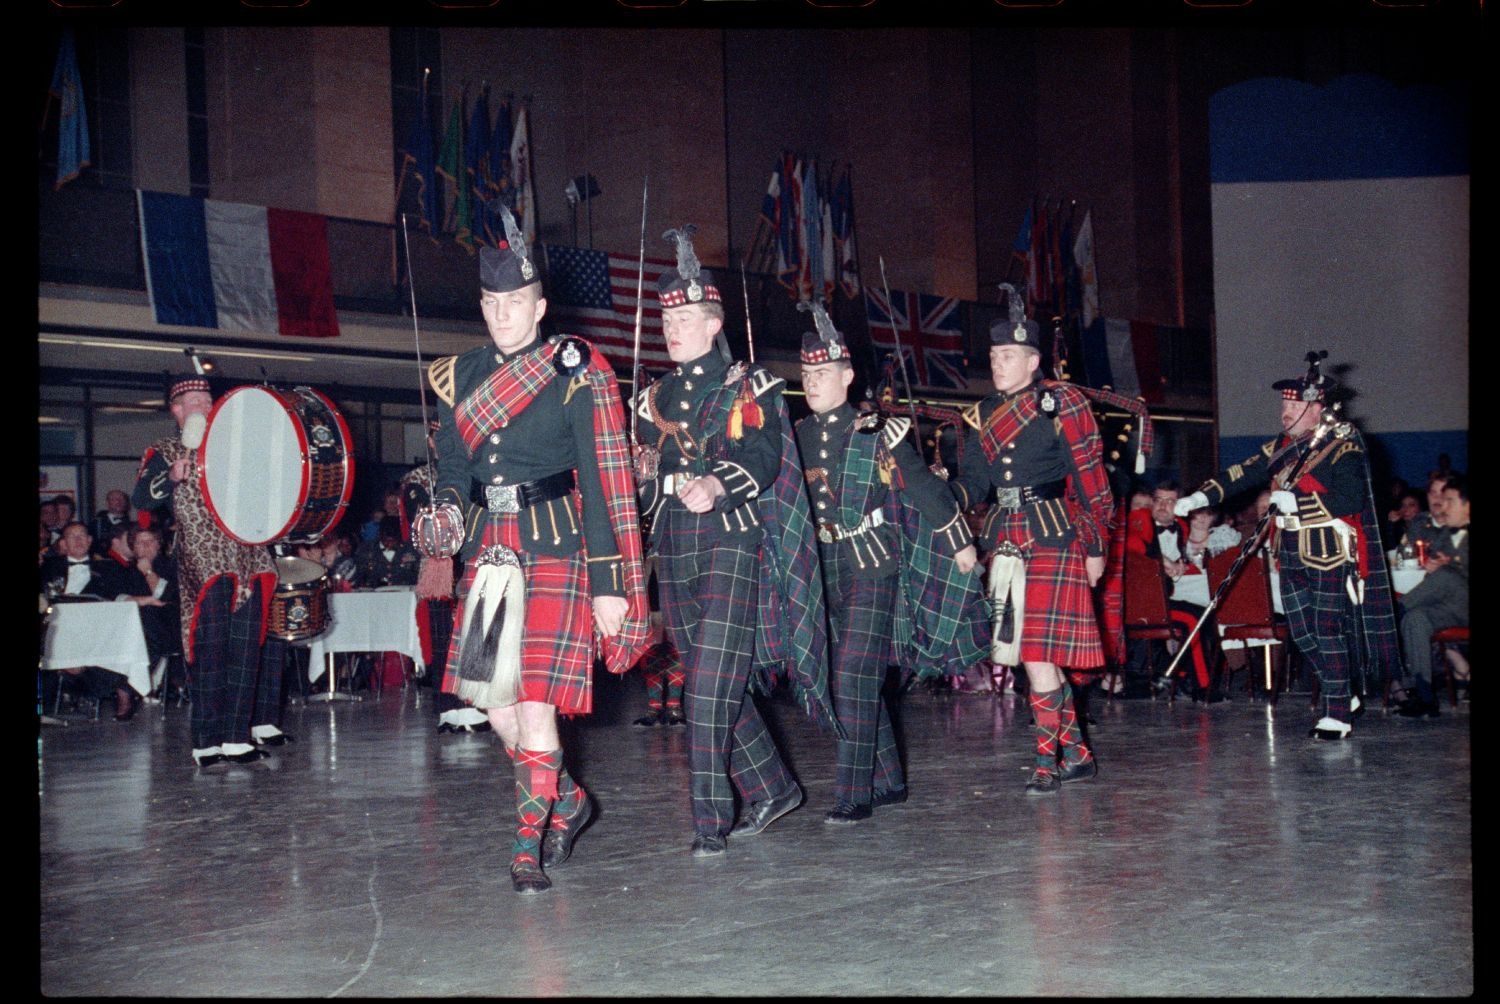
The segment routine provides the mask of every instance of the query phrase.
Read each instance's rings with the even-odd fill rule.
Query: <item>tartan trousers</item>
[[[837,742],[835,801],[853,806],[870,804],[873,792],[887,792],[904,788],[905,782],[888,706],[881,692],[892,657],[892,632],[898,579],[894,576],[875,578],[855,577],[834,547],[823,547],[822,552],[826,600],[830,623],[831,685],[836,717],[845,730],[845,738]]]
[[[1325,715],[1343,722],[1351,721],[1351,673],[1353,666],[1349,634],[1350,602],[1345,593],[1345,569],[1317,570],[1304,565],[1284,548],[1280,553],[1281,563],[1280,582],[1289,631],[1300,652],[1317,673]],[[1296,539],[1294,534],[1284,534],[1286,538]]]
[[[260,635],[262,606],[259,582],[252,587],[251,595],[238,610],[231,610],[235,585],[232,577],[220,577],[200,594],[194,645],[195,662],[189,667],[190,714],[193,749],[206,749],[228,743],[249,743],[261,657]]]
[[[736,789],[746,805],[788,793],[794,785],[748,689],[756,631],[760,534],[724,536],[722,518],[716,511],[700,516],[675,505],[664,510],[657,530],[659,545],[658,581],[665,629],[681,657],[687,681],[685,694],[691,794],[695,833],[723,835],[734,823],[734,794]]]

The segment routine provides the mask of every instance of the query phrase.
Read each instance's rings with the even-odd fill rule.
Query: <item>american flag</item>
[[[636,292],[640,273],[638,257],[564,246],[544,245],[548,278],[546,290],[548,313],[560,333],[581,336],[598,348],[618,371],[628,373],[631,365],[637,297]],[[658,371],[671,368],[662,329],[661,312],[656,295],[657,281],[664,271],[676,266],[673,260],[645,258],[640,362]]]
[[[965,390],[967,385],[960,300],[926,294],[891,291],[894,310],[886,304],[884,290],[873,290],[867,286],[865,290],[869,331],[872,343],[878,348],[895,353],[898,333],[902,352],[914,385]]]

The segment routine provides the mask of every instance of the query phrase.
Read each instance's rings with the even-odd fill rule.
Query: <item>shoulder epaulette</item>
[[[1273,439],[1264,443],[1260,448],[1261,453],[1269,459],[1274,455],[1277,440]]]
[[[962,411],[962,417],[965,423],[969,425],[976,430],[982,429],[982,419],[980,409],[980,402],[976,402]]]
[[[882,438],[888,448],[894,448],[906,435],[911,426],[911,419],[907,417],[889,416],[881,432]]]
[[[454,369],[457,356],[446,356],[435,361],[428,367],[428,381],[434,392],[446,404],[452,408],[455,400],[455,382]]]

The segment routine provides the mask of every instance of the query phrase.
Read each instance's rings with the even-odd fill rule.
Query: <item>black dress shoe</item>
[[[279,747],[295,741],[293,736],[285,733],[280,733],[276,735],[264,738],[253,738],[252,741],[257,747]]]
[[[715,834],[695,834],[690,853],[695,857],[711,857],[724,854],[727,849],[727,841],[725,835]]]
[[[440,721],[437,726],[437,733],[444,734],[452,733],[457,731],[457,727],[447,721]]]
[[[778,818],[798,807],[804,798],[800,787],[794,786],[791,791],[784,795],[763,800],[749,807],[740,822],[731,829],[730,835],[739,836],[757,835]]]
[[[551,888],[552,883],[539,866],[526,861],[527,862],[513,862],[510,871],[513,887],[516,892],[525,895],[534,895],[545,891]]]
[[[1397,715],[1408,718],[1438,718],[1440,714],[1439,706],[1437,700],[1425,701],[1415,697],[1410,697],[1397,708]]]
[[[210,754],[200,758],[195,758],[195,765],[201,770],[227,763],[226,757],[222,754]]]
[[[841,825],[854,823],[872,817],[872,808],[871,804],[852,805],[845,803],[837,803],[834,808],[825,814],[824,823]]]
[[[1096,757],[1090,756],[1087,760],[1071,765],[1063,763],[1057,777],[1060,783],[1082,780],[1090,780],[1098,775],[1098,766]]]
[[[252,764],[270,757],[270,753],[258,748],[252,748],[251,750],[237,754],[228,754],[222,755],[227,762],[238,764]]]
[[[638,728],[652,728],[659,727],[665,724],[664,715],[662,711],[658,709],[650,712],[636,719],[632,723],[633,727]]]
[[[542,866],[549,869],[562,864],[570,857],[573,845],[583,828],[591,822],[594,814],[591,796],[585,793],[579,807],[568,821],[565,829],[548,829],[543,836],[541,855]]]
[[[672,727],[681,727],[686,725],[686,719],[684,713],[680,707],[667,708],[665,719],[665,725]]]
[[[1036,769],[1033,773],[1025,788],[1027,795],[1044,795],[1057,793],[1061,786],[1058,773],[1052,770]]]
[[[906,786],[888,791],[874,793],[871,802],[871,807],[880,807],[901,804],[907,801],[908,793]]]
[[[118,722],[122,722],[130,720],[137,714],[142,703],[141,698],[132,691],[129,696],[128,706],[125,711],[114,714],[113,719]]]

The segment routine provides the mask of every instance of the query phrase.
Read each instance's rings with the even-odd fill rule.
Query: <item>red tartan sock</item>
[[[666,705],[669,709],[676,708],[681,708],[685,682],[685,671],[677,664],[674,669],[669,669],[666,674],[667,693],[666,698]]]
[[[586,794],[583,788],[571,777],[566,768],[560,766],[557,781],[559,795],[549,822],[549,828],[554,831],[567,831]]]
[[[562,763],[561,750],[535,751],[517,749],[515,753],[516,769],[515,778],[517,813],[517,834],[513,849],[512,868],[518,867],[539,868],[539,850],[542,830],[558,794],[558,774]]]
[[[1029,696],[1030,705],[1036,724],[1036,762],[1039,770],[1056,771],[1059,741],[1060,719],[1063,691],[1060,689],[1048,692],[1032,691]]]
[[[1058,736],[1061,748],[1062,762],[1069,767],[1085,762],[1092,756],[1084,742],[1077,718],[1074,696],[1069,681],[1065,680],[1060,692],[1061,697],[1060,724]]]

